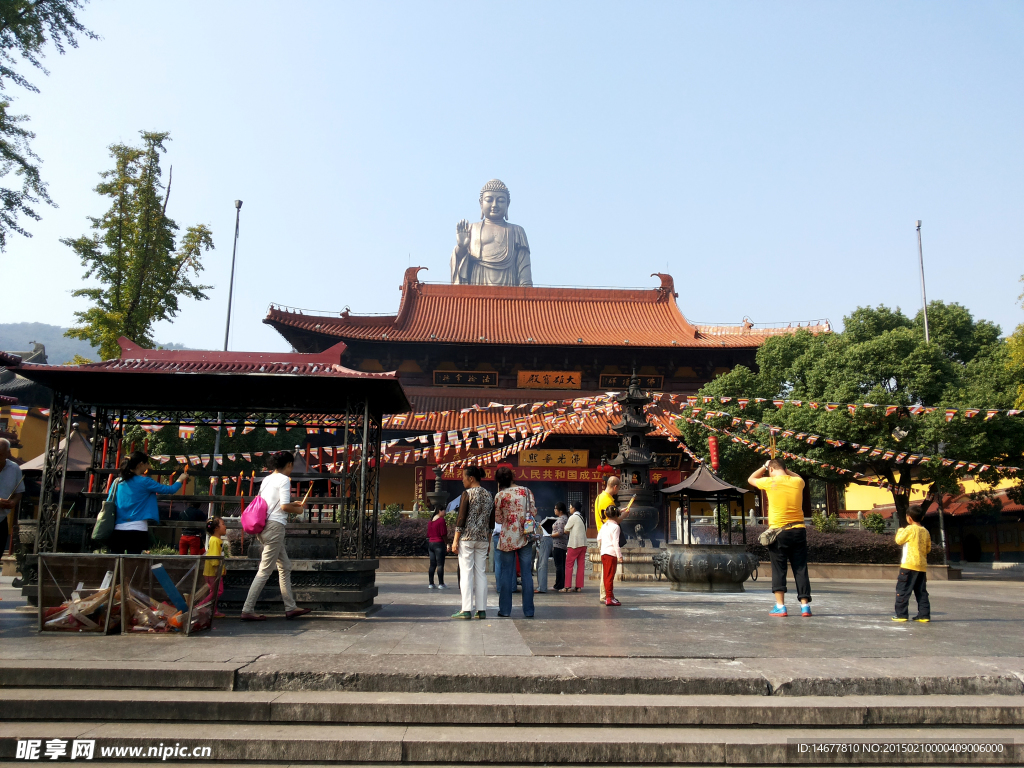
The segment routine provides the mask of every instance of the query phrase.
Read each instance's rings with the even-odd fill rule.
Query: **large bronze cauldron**
[[[660,572],[665,573],[674,591],[702,592],[744,592],[743,582],[756,572],[759,560],[756,556],[747,552],[744,545],[687,545],[679,543],[668,543],[666,551],[657,556],[658,560],[657,567]]]
[[[660,518],[659,510],[654,504],[654,492],[637,489],[636,498],[629,510],[625,511],[634,494],[634,490],[620,491],[616,500],[619,508],[624,513],[618,522],[629,538],[650,538],[650,534],[657,528]],[[636,529],[639,524],[643,532],[638,537]]]

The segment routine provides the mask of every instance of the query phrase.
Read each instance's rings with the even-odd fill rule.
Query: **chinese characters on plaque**
[[[433,370],[433,386],[478,387],[496,387],[498,383],[498,373],[491,371],[465,371]]]
[[[427,485],[427,479],[426,475],[427,471],[427,466],[416,466],[414,469],[414,499],[420,501],[426,501]],[[461,479],[461,472],[456,477]]]
[[[654,467],[661,469],[670,469],[679,470],[681,467],[681,462],[682,454],[678,453],[654,453]]]
[[[544,481],[555,482],[603,482],[607,475],[595,468],[589,469],[584,467],[579,469],[548,467],[520,467],[512,467],[516,482]],[[463,470],[450,466],[445,469],[444,478],[448,480],[461,479]],[[496,467],[484,467],[485,480],[493,480]]]
[[[581,371],[530,371],[520,370],[518,374],[517,387],[527,389],[581,389]]]
[[[589,457],[589,450],[553,449],[530,449],[519,452],[519,466],[530,466],[587,468]]]
[[[628,388],[631,376],[629,375],[603,374],[599,378],[599,388],[603,390],[624,390]],[[664,385],[664,376],[658,375],[639,375],[639,384],[641,388],[659,390],[663,389]]]

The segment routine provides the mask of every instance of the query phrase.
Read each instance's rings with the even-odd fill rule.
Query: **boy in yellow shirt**
[[[927,570],[927,555],[931,551],[932,545],[929,532],[920,524],[924,517],[924,512],[918,504],[908,510],[908,526],[898,530],[895,537],[895,542],[903,547],[901,565],[897,585],[894,621],[905,622],[909,620],[909,601],[912,591],[915,596],[919,612],[912,620],[925,623],[930,621],[930,604],[926,586]]]

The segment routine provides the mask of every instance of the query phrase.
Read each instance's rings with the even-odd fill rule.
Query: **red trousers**
[[[603,577],[604,586],[605,590],[606,600],[614,600],[613,587],[614,578],[617,568],[617,560],[614,556],[608,555],[602,555]]]
[[[568,547],[565,568],[564,584],[566,589],[572,588],[573,584],[573,568],[575,563],[576,569],[576,573],[575,588],[582,589],[584,585],[584,557],[587,549],[584,545],[583,547]]]
[[[201,555],[203,550],[202,543],[202,537],[193,535],[182,535],[179,540],[179,555],[185,555],[189,554],[194,555]]]

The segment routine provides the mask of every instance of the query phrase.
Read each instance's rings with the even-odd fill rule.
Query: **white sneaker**
[[[436,589],[437,587],[433,584],[428,584],[428,589]]]
[[[441,584],[436,587],[439,589],[448,589],[449,587],[445,584]]]

